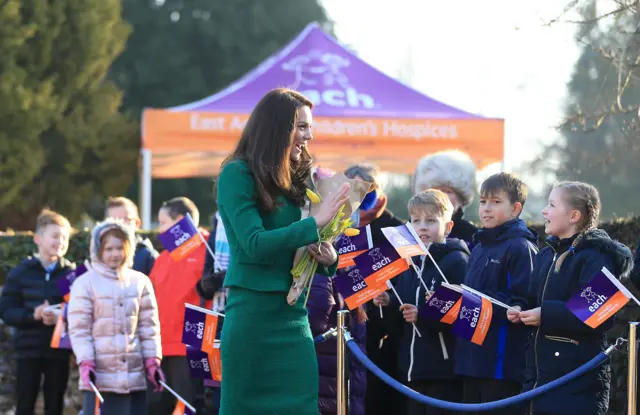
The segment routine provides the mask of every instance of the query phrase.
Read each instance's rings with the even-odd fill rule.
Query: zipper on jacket
[[[533,389],[537,387],[539,375],[538,359],[537,348],[539,334],[540,330],[540,326],[538,326],[536,332],[534,343],[534,356],[536,371],[536,380],[534,384]],[[551,247],[554,253],[551,265],[548,271],[546,276],[541,299],[541,303],[540,308],[544,301],[548,280],[552,270],[554,269],[556,260],[557,254],[556,250],[552,247]],[[533,408],[534,400],[531,400],[530,409],[530,415],[533,415]]]
[[[575,345],[579,345],[579,342],[575,340],[570,338],[557,336],[553,336],[545,335],[545,338],[549,340],[559,342],[570,343]]]

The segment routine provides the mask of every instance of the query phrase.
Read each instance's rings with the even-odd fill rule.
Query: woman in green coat
[[[235,152],[224,162],[218,181],[218,206],[230,246],[230,262],[224,285],[229,290],[221,344],[223,378],[220,415],[318,415],[318,370],[315,351],[302,295],[295,306],[288,305],[286,299],[292,280],[290,273],[296,249],[306,246],[319,263],[321,274],[334,275],[338,256],[330,244],[324,243],[318,248],[319,229],[328,223],[347,200],[348,184],[326,199],[315,216],[301,220],[301,208],[304,204],[305,180],[309,175],[311,159],[306,146],[311,139],[312,103],[299,93],[285,89],[277,89],[268,93],[255,107],[243,131]]]

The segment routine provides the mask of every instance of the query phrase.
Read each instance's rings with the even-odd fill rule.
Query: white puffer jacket
[[[97,226],[93,233],[91,246],[92,258],[90,269],[73,283],[69,302],[68,321],[70,338],[77,361],[96,361],[96,386],[100,391],[126,394],[133,391],[146,390],[144,359],[162,356],[158,310],[152,284],[146,275],[130,269],[126,265],[118,271],[111,270],[98,260],[95,252],[100,252],[99,242],[100,236],[113,227],[127,226],[113,221],[107,221]],[[81,379],[80,390],[90,390],[89,385],[84,385]]]

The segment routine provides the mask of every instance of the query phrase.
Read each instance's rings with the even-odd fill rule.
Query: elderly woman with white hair
[[[452,231],[448,237],[461,239],[471,245],[473,241],[473,235],[479,230],[474,225],[463,219],[463,208],[469,205],[473,201],[475,184],[476,166],[467,154],[457,150],[439,152],[423,157],[418,163],[413,178],[414,194],[432,188],[438,189],[447,194],[454,208],[454,214],[452,218],[454,225]]]

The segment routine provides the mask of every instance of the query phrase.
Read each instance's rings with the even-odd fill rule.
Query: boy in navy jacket
[[[50,348],[57,318],[56,311],[50,307],[61,303],[63,298],[57,287],[57,281],[76,268],[75,265],[64,258],[68,248],[70,225],[68,220],[56,212],[45,210],[38,216],[34,241],[38,249],[38,255],[26,258],[10,272],[0,298],[0,317],[6,324],[15,328],[14,344],[17,357],[17,374],[16,378],[17,400],[16,415],[33,415],[37,398],[41,388],[44,397],[45,413],[49,415],[62,415],[64,408],[64,394],[68,383],[70,350]]]
[[[475,246],[471,254],[468,270],[464,284],[520,310],[526,309],[528,290],[535,256],[537,252],[536,236],[519,217],[527,196],[527,185],[509,173],[499,173],[488,178],[481,186],[479,214],[483,227],[474,236]],[[510,323],[505,310],[494,305],[493,319],[483,346],[463,341],[457,341],[454,363],[455,373],[464,377],[464,399],[466,403],[490,402],[518,394],[522,388],[525,364],[525,346],[529,329],[521,325]],[[500,411],[491,412],[495,414],[512,414],[517,412],[516,408],[508,407]]]
[[[374,304],[386,306],[384,312],[384,318],[389,325],[402,326],[403,330],[400,342],[398,357],[399,379],[413,389],[423,394],[447,401],[460,401],[462,388],[460,381],[454,376],[452,358],[453,352],[453,338],[449,331],[451,326],[437,322],[431,322],[418,316],[420,308],[424,306],[429,296],[414,270],[410,269],[397,277],[395,287],[404,304],[400,304],[395,296],[391,296],[386,292],[374,299]],[[466,243],[458,239],[446,239],[453,226],[452,218],[453,207],[447,195],[440,190],[430,189],[411,197],[408,207],[411,223],[416,232],[428,249],[449,282],[453,284],[460,284],[466,275],[469,252]],[[421,276],[431,293],[438,289],[444,281],[430,258],[415,257],[412,261],[421,267]],[[408,401],[407,415],[438,415],[450,412],[421,404],[413,400]],[[417,336],[411,323],[416,324],[422,336]]]

